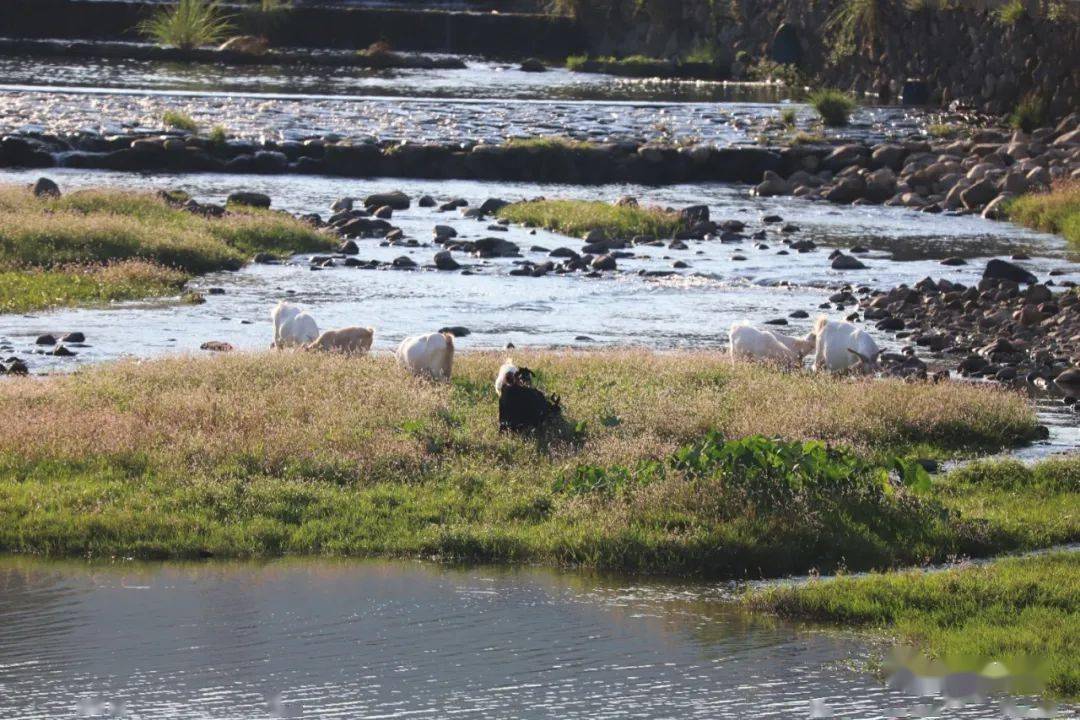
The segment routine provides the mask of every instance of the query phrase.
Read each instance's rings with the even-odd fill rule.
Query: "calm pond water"
[[[460,569],[405,562],[292,561],[196,564],[62,563],[0,558],[0,716],[10,718],[116,717],[221,720],[279,717],[332,718],[786,718],[811,716],[812,703],[847,718],[907,717],[912,708],[937,702],[905,696],[851,665],[869,656],[868,648],[852,637],[799,630],[783,623],[746,618],[721,602],[722,588],[633,581],[535,569]],[[992,705],[974,705],[931,715],[946,718],[998,716]]]

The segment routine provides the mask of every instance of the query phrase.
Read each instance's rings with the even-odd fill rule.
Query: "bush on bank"
[[[1038,230],[1062,235],[1071,243],[1080,248],[1080,182],[1074,181],[1056,182],[1049,192],[1028,194],[1019,197],[1007,204],[1006,213],[1010,220]]]
[[[1024,545],[1025,538],[999,533],[976,516],[959,518],[942,497],[906,487],[893,467],[894,482],[882,483],[894,455],[941,454],[1007,446],[1030,436],[1035,420],[1024,398],[987,388],[841,379],[731,364],[712,354],[524,353],[515,359],[538,370],[542,386],[563,396],[568,426],[553,436],[534,440],[499,434],[493,380],[501,355],[459,355],[452,384],[433,384],[406,377],[389,358],[349,359],[300,353],[259,354],[117,363],[62,377],[15,379],[0,383],[7,428],[0,441],[0,551],[46,554],[168,556],[308,554],[423,556],[504,562],[533,561],[632,570],[738,577],[803,572],[812,567],[879,567]],[[728,447],[714,439],[756,436],[823,441],[851,446],[853,455],[752,440]],[[784,473],[787,460],[809,463],[798,473]],[[749,469],[731,463],[750,457]]]

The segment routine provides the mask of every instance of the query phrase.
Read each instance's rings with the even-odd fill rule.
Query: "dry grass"
[[[0,450],[25,457],[74,459],[139,454],[188,468],[209,467],[241,454],[259,458],[262,470],[275,471],[294,462],[330,462],[367,471],[377,467],[419,467],[449,450],[497,456],[520,444],[497,433],[497,402],[490,382],[503,358],[494,354],[459,354],[452,386],[410,381],[387,356],[356,360],[302,354],[240,354],[210,359],[187,357],[115,364],[62,377],[0,385],[8,429],[0,440]],[[796,376],[748,365],[734,366],[714,354],[653,354],[641,350],[604,353],[518,353],[516,360],[538,369],[546,388],[561,395],[570,419],[585,426],[584,443],[555,449],[553,462],[582,458],[599,465],[660,457],[716,428],[732,438],[756,434],[794,439],[823,439],[847,444],[867,452],[906,449],[925,444],[947,451],[999,448],[1030,434],[1035,419],[1020,395],[956,384],[907,384],[897,381],[847,380],[807,373]]]
[[[733,576],[803,572],[812,567],[881,567],[1026,544],[1026,538],[988,535],[981,525],[955,521],[932,499],[922,500],[901,489],[832,494],[808,511],[794,512],[792,506],[752,505],[723,475],[695,476],[674,470],[639,477],[611,492],[581,494],[560,489],[585,467],[620,478],[646,460],[662,460],[716,428],[731,437],[756,433],[843,441],[872,459],[907,450],[940,455],[1012,444],[1031,434],[1035,418],[1023,397],[986,388],[862,381],[786,374],[768,368],[732,365],[717,355],[622,351],[595,353],[519,353],[514,359],[538,370],[544,388],[563,397],[569,427],[549,438],[524,438],[499,434],[493,380],[502,355],[461,354],[451,384],[432,384],[406,376],[388,356],[356,359],[301,353],[266,353],[117,363],[67,376],[13,379],[0,383],[6,430],[0,437],[0,550],[53,554],[169,556],[310,553],[449,557],[489,561],[538,561],[612,568]]]

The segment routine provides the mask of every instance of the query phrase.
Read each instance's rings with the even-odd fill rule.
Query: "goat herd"
[[[789,366],[801,366],[806,355],[814,353],[814,369],[841,372],[871,373],[876,369],[881,351],[869,334],[849,322],[832,320],[821,315],[816,321],[812,332],[801,338],[756,328],[745,321],[733,325],[730,330],[730,355],[733,362],[737,359],[759,360]],[[296,305],[282,301],[273,310],[274,339],[271,348],[284,349],[291,348],[365,355],[372,347],[375,328],[354,326],[321,332],[313,316]],[[534,374],[528,368],[518,367],[509,359],[499,370],[494,384],[499,399],[500,429],[521,432],[534,430],[561,416],[561,405],[558,396],[547,396],[533,386]],[[454,335],[448,332],[437,332],[405,338],[394,352],[398,363],[414,375],[436,380],[449,380],[452,373],[454,350]]]

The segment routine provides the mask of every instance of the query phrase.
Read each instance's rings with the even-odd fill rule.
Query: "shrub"
[[[1010,117],[1010,124],[1014,127],[1029,133],[1044,124],[1047,104],[1044,99],[1036,94],[1029,94],[1022,99]]]
[[[847,94],[837,90],[829,89],[823,89],[812,93],[809,99],[811,104],[815,109],[826,126],[835,127],[845,126],[849,123],[850,115],[855,107],[855,103]]]
[[[221,125],[215,125],[211,130],[208,136],[208,140],[214,145],[219,146],[224,145],[227,141],[227,131],[225,127]]]
[[[193,118],[185,113],[173,110],[168,110],[163,114],[162,119],[164,126],[168,128],[173,128],[194,133],[198,131],[198,124]]]
[[[786,108],[781,111],[781,120],[785,126],[792,128],[796,126],[797,111],[793,108]]]
[[[221,43],[232,31],[232,25],[228,17],[223,15],[216,0],[179,0],[175,6],[163,8],[139,25],[139,32],[163,45],[172,45],[182,49],[187,49]]]
[[[1010,0],[994,11],[994,16],[997,22],[1003,25],[1009,26],[1014,25],[1026,16],[1026,9],[1022,0]]]
[[[882,13],[881,0],[843,0],[826,21],[824,29],[835,38],[833,52],[833,57],[843,57],[860,50],[872,50],[881,35],[881,29],[884,21]]]
[[[724,53],[718,44],[714,41],[700,43],[692,48],[684,57],[685,62],[706,64],[711,65],[719,65],[723,63]]]

